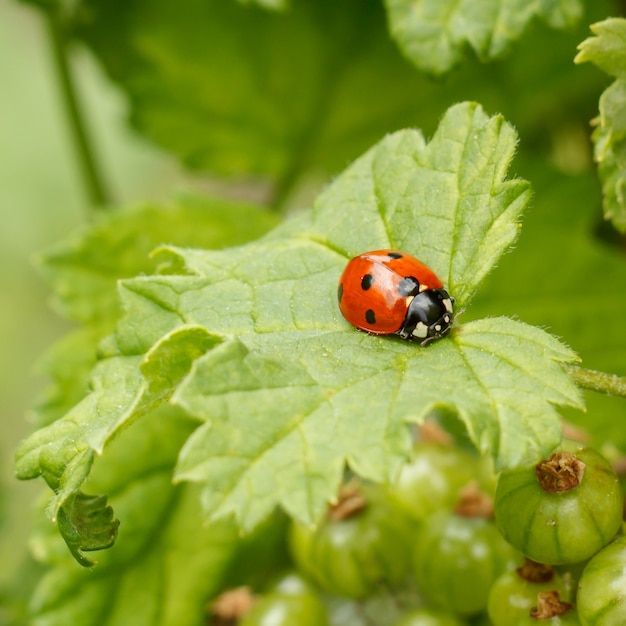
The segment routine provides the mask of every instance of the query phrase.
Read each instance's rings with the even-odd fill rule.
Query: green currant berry
[[[238,623],[239,626],[295,626],[327,626],[328,622],[325,610],[320,600],[314,594],[292,595],[285,595],[275,592],[264,596],[257,601]]]
[[[587,560],[578,563],[559,565],[555,565],[554,568],[563,581],[565,586],[565,591],[562,597],[571,601],[575,598],[580,578],[585,567],[589,561]]]
[[[368,488],[347,497],[344,489],[338,505],[332,509],[316,530],[296,523],[291,526],[288,538],[291,555],[298,568],[324,589],[334,594],[357,598],[363,597],[375,591],[381,583],[394,587],[404,580],[409,568],[410,552],[407,548],[413,532],[413,524],[403,514],[392,506],[380,489]]]
[[[580,579],[577,596],[577,605],[581,623],[585,626],[624,626],[626,622],[626,537],[621,537],[597,553],[587,564]]]
[[[505,572],[494,583],[489,593],[488,608],[489,616],[494,626],[516,626],[518,621],[530,614],[531,608],[537,604],[537,597],[539,592],[557,590],[562,598],[569,598],[566,584],[556,572],[551,567],[526,560],[525,564],[513,571]]]
[[[440,510],[429,518],[418,531],[414,554],[414,571],[419,589],[428,601],[445,610],[468,615],[486,610],[489,591],[494,581],[505,571],[514,567],[519,556],[501,536],[492,520],[481,517],[467,517]]]
[[[439,509],[452,509],[458,501],[459,491],[476,476],[478,468],[477,458],[453,446],[433,443],[421,443],[416,445],[411,461],[403,467],[397,481],[390,489],[391,498],[409,514],[416,519],[421,521]]]
[[[553,564],[575,563],[587,559],[610,541],[618,529],[622,520],[623,497],[617,476],[608,462],[598,452],[576,441],[564,440],[562,446],[547,460],[535,466],[505,471],[500,475],[495,498],[495,511],[497,524],[505,538],[528,557],[539,562]]]
[[[421,608],[410,611],[402,616],[400,620],[395,623],[394,626],[465,626],[463,622],[454,616],[434,610]]]
[[[326,611],[321,601],[312,587],[296,574],[288,574],[278,581],[269,592],[260,597],[238,622],[238,626],[295,626],[328,626],[328,620]]]

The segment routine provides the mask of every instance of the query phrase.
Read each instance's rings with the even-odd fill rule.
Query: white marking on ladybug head
[[[408,308],[415,296],[413,295],[409,295],[405,300],[406,305],[407,309],[409,309]]]
[[[429,289],[429,287],[428,286],[424,284],[420,284],[419,287],[419,293],[421,293]]]
[[[438,324],[434,326],[435,331],[439,333],[442,329],[442,326],[439,324]]]
[[[412,333],[413,336],[420,338],[426,338],[428,335],[428,326],[426,325],[422,322],[418,322],[415,328]]]
[[[447,298],[442,300],[442,303],[448,313],[452,313],[453,311],[453,307],[451,298]]]

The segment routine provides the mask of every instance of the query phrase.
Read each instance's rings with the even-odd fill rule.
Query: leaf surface
[[[120,312],[117,285],[118,279],[156,272],[158,264],[149,254],[162,244],[216,248],[238,244],[259,237],[277,223],[277,217],[257,206],[214,198],[204,198],[187,195],[170,204],[158,205],[148,204],[137,207],[108,212],[37,258],[38,268],[53,290],[53,301],[57,309],[69,318],[84,323],[81,327],[61,339],[49,349],[40,362],[40,368],[53,381],[35,405],[34,410],[39,424],[50,423],[66,413],[87,395],[90,371],[95,367],[99,341],[114,330]],[[173,269],[161,267],[158,271]]]
[[[591,29],[595,36],[581,42],[575,63],[591,62],[616,79],[600,96],[599,115],[593,135],[594,147],[594,157],[598,165],[598,170],[603,186],[603,205],[605,218],[611,220],[614,226],[622,233],[626,232],[626,18],[612,18],[592,25]]]
[[[498,270],[490,274],[466,312],[466,318],[478,319],[496,310],[506,315],[514,315],[531,324],[537,325],[560,337],[583,357],[583,367],[626,376],[626,335],[623,331],[623,321],[626,317],[626,291],[615,287],[626,283],[626,265],[618,240],[613,239],[614,233],[608,225],[600,231],[597,227],[597,216],[593,208],[598,206],[600,195],[595,174],[592,169],[573,178],[558,172],[548,161],[534,158],[515,162],[532,181],[536,194],[533,208],[524,221],[523,235],[516,244],[514,254],[504,255],[498,265]],[[563,414],[587,432],[593,445],[602,446],[608,441],[622,450],[626,448],[626,433],[622,427],[626,416],[626,403],[620,398],[588,392],[586,396],[587,412],[567,411]]]
[[[176,471],[177,479],[201,482],[205,507],[213,518],[234,514],[245,528],[252,528],[278,505],[303,522],[314,522],[335,496],[346,463],[358,474],[377,481],[390,481],[411,449],[408,422],[421,422],[433,408],[445,407],[458,413],[475,445],[503,468],[536,461],[560,441],[560,427],[554,404],[582,407],[580,396],[557,362],[576,360],[575,354],[543,331],[503,317],[462,324],[459,318],[450,336],[425,348],[390,337],[374,337],[355,331],[339,314],[336,299],[337,280],[349,257],[370,248],[399,247],[415,254],[440,274],[461,308],[467,306],[486,273],[518,235],[520,215],[530,196],[527,182],[504,179],[517,142],[514,130],[500,117],[489,117],[475,103],[463,103],[448,110],[430,143],[412,129],[390,135],[350,166],[318,199],[314,211],[289,220],[262,240],[220,252],[165,246],[156,260],[180,273],[131,278],[120,282],[122,316],[114,336],[104,346],[93,384],[95,391],[68,415],[33,435],[21,448],[17,466],[23,478],[43,473],[57,490],[51,509],[55,511],[72,497],[85,478],[89,454],[104,453],[108,442],[157,406],[170,400],[198,420],[198,427],[182,448]]]
[[[309,340],[280,337],[280,348],[268,346],[279,338],[233,344],[211,352],[198,363],[193,376],[179,390],[174,398],[190,413],[208,420],[188,441],[180,456],[178,478],[206,483],[204,498],[206,508],[218,517],[234,511],[245,527],[252,527],[280,503],[289,514],[308,524],[321,517],[326,502],[334,497],[346,460],[355,472],[372,480],[389,481],[411,448],[405,421],[421,421],[434,407],[453,407],[466,425],[471,439],[483,452],[493,454],[499,467],[532,463],[548,453],[561,439],[558,416],[549,403],[579,405],[579,395],[554,361],[574,359],[574,354],[542,331],[503,317],[463,325],[452,340],[425,350],[351,333],[314,334]],[[527,368],[541,364],[540,370],[531,374]],[[271,354],[271,358],[259,359],[258,354]],[[521,406],[518,398],[528,398]]]
[[[540,18],[554,28],[564,28],[574,25],[582,14],[583,4],[578,0],[484,0],[385,0],[391,32],[406,56],[422,70],[437,75],[445,73],[460,61],[466,47],[471,47],[481,60],[486,61],[501,57],[522,34],[532,19]]]
[[[77,321],[99,324],[116,320],[119,313],[116,286],[119,279],[144,273],[149,274],[156,270],[156,264],[149,254],[160,245],[169,244],[193,247],[219,248],[252,240],[268,231],[277,222],[277,218],[267,211],[252,205],[224,200],[187,196],[169,205],[145,205],[129,209],[108,212],[86,228],[79,230],[68,239],[40,256],[37,260],[38,267],[53,289],[55,306],[66,316]]]

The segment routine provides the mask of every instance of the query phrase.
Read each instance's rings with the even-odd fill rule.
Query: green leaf
[[[532,19],[540,18],[554,28],[563,28],[573,26],[582,15],[583,6],[579,0],[490,0],[385,0],[391,32],[405,54],[418,68],[438,76],[448,71],[461,60],[465,47],[470,46],[483,62],[501,57],[522,34]]]
[[[461,307],[465,305],[501,254],[513,243],[519,231],[518,218],[531,197],[527,181],[503,180],[515,150],[517,138],[514,129],[499,116],[489,118],[477,104],[467,103],[449,108],[432,140],[427,144],[419,131],[404,131],[390,136],[352,165],[337,182],[326,190],[317,201],[313,228],[321,242],[349,257],[366,250],[387,247],[418,251],[418,256],[440,276]]]
[[[626,18],[612,18],[592,25],[591,30],[596,35],[581,43],[575,63],[591,62],[616,79],[603,93],[600,99],[600,114],[596,121],[597,126],[593,133],[594,147],[594,155],[603,187],[604,198],[603,203],[605,218],[611,220],[614,226],[622,233],[626,232]]]
[[[91,490],[110,492],[112,504],[123,519],[115,549],[97,553],[98,567],[87,571],[76,567],[72,559],[58,550],[58,543],[45,530],[32,540],[33,549],[40,559],[50,562],[50,567],[32,594],[30,622],[35,626],[65,626],[72,624],[99,626],[176,624],[180,626],[198,626],[202,625],[206,601],[217,593],[238,552],[237,530],[231,522],[207,526],[202,520],[197,491],[189,486],[172,487],[171,474],[180,447],[195,425],[178,411],[169,408],[151,413],[148,419],[138,423],[113,442],[104,457],[97,459],[87,487]]]
[[[221,340],[198,327],[182,326],[160,338],[145,355],[111,355],[98,362],[91,377],[92,392],[62,418],[35,432],[17,449],[17,478],[27,479],[42,475],[56,494],[49,509],[54,518],[65,501],[73,496],[90,471],[94,453],[101,454],[110,438],[135,420],[164,402],[189,370],[194,360]],[[165,360],[168,368],[162,368]]]
[[[181,479],[205,482],[204,504],[216,518],[234,512],[245,527],[253,527],[279,503],[290,515],[310,524],[321,516],[327,501],[334,497],[346,460],[356,473],[376,481],[388,481],[411,448],[405,421],[421,421],[435,406],[451,407],[458,411],[477,447],[495,457],[499,467],[527,464],[541,458],[561,440],[558,416],[549,403],[581,405],[576,390],[553,360],[575,360],[574,354],[544,332],[502,317],[463,325],[452,339],[426,350],[353,333],[316,333],[308,337],[272,337],[233,343],[208,353],[197,365],[192,376],[178,391],[174,400],[207,423],[193,434],[181,454],[177,475]]]
[[[515,315],[527,322],[543,327],[560,337],[582,356],[585,367],[626,376],[626,336],[622,323],[626,316],[626,291],[615,287],[626,283],[626,267],[619,241],[609,244],[616,234],[606,225],[606,232],[599,231],[596,212],[588,209],[599,205],[599,191],[594,171],[590,170],[573,177],[558,171],[546,159],[533,158],[515,160],[519,170],[532,179],[535,192],[534,206],[525,219],[523,233],[515,247],[515,253],[503,256],[498,265],[498,270],[490,274],[466,313],[467,318],[476,319],[496,311],[506,315]],[[591,438],[591,443],[599,448],[607,442],[626,451],[626,432],[623,427],[626,417],[626,404],[624,400],[589,392],[586,396],[587,413],[567,411],[564,416],[586,430]]]
[[[51,285],[55,295],[54,302],[59,310],[72,319],[92,323],[114,322],[118,316],[117,281],[122,278],[155,272],[156,264],[150,257],[150,253],[161,244],[169,244],[193,247],[219,248],[228,245],[235,245],[257,238],[277,223],[277,217],[258,207],[216,199],[204,199],[188,196],[173,205],[163,206],[148,205],[119,211],[114,211],[98,216],[97,221],[77,232],[70,238],[39,257],[38,266]]]
[[[106,213],[51,250],[38,257],[38,267],[53,289],[55,306],[69,317],[85,323],[83,327],[65,336],[44,355],[40,367],[53,381],[34,408],[39,424],[43,425],[59,418],[87,395],[89,373],[96,363],[97,346],[101,339],[113,331],[119,314],[117,281],[121,278],[151,273],[158,269],[163,272],[175,269],[162,267],[149,255],[160,245],[168,243],[184,246],[217,248],[242,243],[261,235],[277,222],[277,217],[258,207],[224,200],[185,196],[174,204],[163,206],[148,205]]]
[[[411,449],[408,422],[420,422],[433,408],[444,407],[458,413],[475,445],[495,458],[500,468],[536,461],[557,443],[561,434],[554,403],[582,407],[578,391],[556,362],[576,360],[575,354],[541,330],[502,318],[457,325],[449,337],[425,348],[388,337],[373,337],[356,331],[338,314],[336,282],[349,257],[366,249],[400,246],[417,255],[442,276],[461,307],[465,307],[493,264],[513,242],[519,230],[519,218],[531,195],[525,181],[504,179],[517,142],[514,131],[500,116],[489,117],[473,102],[450,108],[429,144],[418,131],[401,131],[384,139],[345,171],[319,198],[314,211],[288,221],[260,241],[220,252],[164,247],[158,260],[182,273],[139,277],[121,281],[120,294],[124,314],[111,341],[104,346],[92,395],[66,416],[24,442],[18,463],[21,478],[41,474],[59,477],[52,506],[54,512],[82,486],[90,453],[105,453],[105,444],[125,426],[170,399],[201,422],[180,453],[176,478],[203,482],[203,502],[213,518],[233,514],[250,529],[278,505],[303,522],[316,521],[336,492],[346,463],[360,475],[378,481],[390,481]]]
[[[174,5],[163,0],[85,0],[75,28],[128,98],[132,124],[142,133],[195,168],[243,177],[246,186],[260,182],[246,174],[264,174],[276,183],[271,201],[279,204],[299,182],[306,190],[329,173],[336,174],[387,132],[417,126],[432,134],[444,109],[453,103],[477,97],[488,110],[503,112],[525,138],[544,137],[579,114],[588,108],[590,91],[603,87],[599,75],[590,68],[584,72],[571,63],[571,50],[582,38],[584,33],[536,28],[528,30],[507,60],[487,68],[471,57],[462,72],[453,72],[443,81],[434,82],[404,59],[388,32],[385,11],[378,0],[298,0],[284,14],[240,6],[233,0],[182,0]],[[588,20],[600,19],[614,10],[611,0],[597,0],[587,6]],[[556,13],[567,14],[562,3],[553,2]],[[565,99],[572,105],[563,109]]]
[[[65,335],[48,349],[39,362],[38,369],[49,377],[52,381],[36,402],[33,410],[39,426],[46,425],[60,418],[89,393],[88,384],[90,373],[96,363],[97,346],[100,340],[110,331],[107,326],[87,325]]]
[[[575,63],[591,62],[608,74],[617,78],[626,77],[626,20],[622,18],[611,18],[591,25],[589,29],[596,35],[588,38],[579,45],[579,52],[575,58]]]
[[[384,11],[378,0],[297,0],[285,12],[263,11],[228,0],[180,0],[174,4],[167,0],[83,0],[76,31],[103,62],[108,73],[128,94],[132,108],[131,121],[144,135],[182,158],[189,167],[230,175],[261,174],[278,180],[279,194],[287,192],[294,179],[305,171],[338,170],[391,129],[413,125],[419,116],[421,89],[413,68],[401,58],[387,34]],[[441,108],[432,109],[434,122]]]
[[[83,552],[100,550],[111,547],[114,543],[117,536],[119,520],[113,518],[113,509],[107,505],[107,497],[103,495],[90,496],[78,491],[64,502],[58,513],[59,531],[64,538],[74,558],[83,566],[91,566],[95,564],[84,556]]]

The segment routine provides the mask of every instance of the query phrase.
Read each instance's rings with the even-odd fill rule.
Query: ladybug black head
[[[416,339],[421,341],[423,345],[448,333],[452,322],[454,301],[444,289],[429,289],[417,294],[410,302],[404,323],[397,333],[402,338],[408,340]]]

